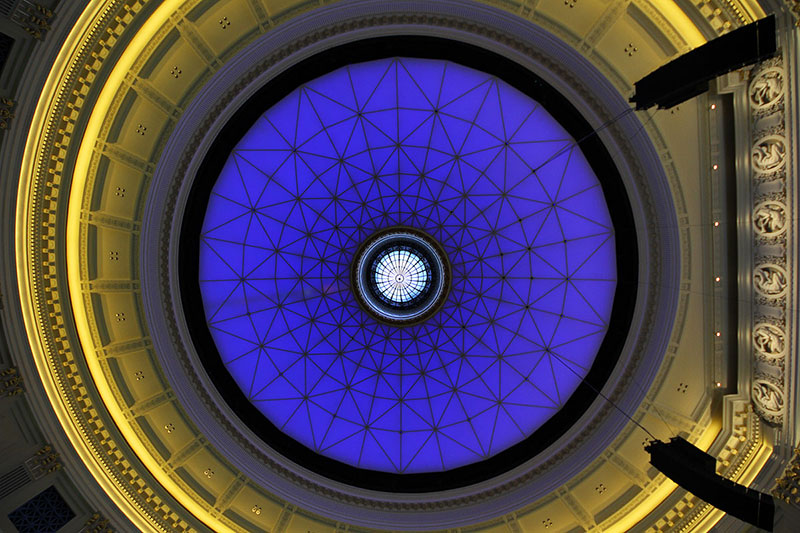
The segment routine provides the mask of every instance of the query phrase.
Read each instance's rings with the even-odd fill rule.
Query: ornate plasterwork
[[[786,139],[781,135],[769,135],[759,139],[754,143],[752,151],[752,158],[753,168],[756,173],[763,174],[774,174],[780,172],[784,165],[786,160]]]
[[[785,402],[780,380],[766,378],[755,380],[752,388],[754,401],[760,408],[763,414],[769,417],[780,417],[785,409]]]
[[[768,200],[757,205],[754,210],[753,218],[754,230],[761,237],[768,239],[774,238],[782,234],[787,229],[787,218],[786,207],[782,202],[774,200]]]
[[[751,117],[751,136],[753,140],[750,160],[752,171],[752,214],[754,325],[752,330],[753,370],[751,397],[755,410],[766,422],[776,425],[784,424],[787,404],[785,371],[790,329],[788,321],[791,314],[791,283],[794,275],[788,262],[792,215],[787,198],[789,167],[788,146],[785,129],[785,95],[787,80],[780,57],[759,65],[752,72],[747,94]]]
[[[753,275],[755,289],[759,294],[768,298],[777,298],[784,295],[788,287],[788,278],[784,269],[779,265],[767,263],[762,263],[757,266]]]
[[[748,93],[752,109],[757,110],[768,109],[777,104],[784,95],[784,77],[782,69],[775,67],[771,67],[763,70],[751,81]]]
[[[784,0],[793,16],[796,26],[800,26],[800,0]]]
[[[786,161],[786,139],[781,135],[768,135],[759,139],[754,143],[751,155],[754,173],[766,175],[777,175],[782,169]]]
[[[800,449],[795,448],[792,456],[780,478],[778,478],[775,488],[771,492],[774,497],[782,500],[786,503],[793,505],[800,508]]]
[[[127,445],[121,440],[103,411],[95,406],[96,398],[90,392],[93,387],[84,370],[80,345],[72,329],[63,279],[57,271],[64,258],[60,255],[62,241],[56,229],[56,216],[66,203],[65,194],[61,194],[70,181],[63,171],[69,149],[75,150],[78,112],[87,102],[87,96],[113,46],[125,37],[135,15],[143,9],[145,0],[110,0],[87,11],[89,18],[80,38],[81,46],[66,49],[65,66],[49,80],[45,92],[52,91],[48,100],[43,97],[38,114],[42,127],[22,169],[17,220],[17,257],[21,283],[21,298],[33,351],[36,363],[51,379],[45,383],[54,391],[50,402],[62,408],[56,414],[76,447],[94,451],[86,465],[104,487],[116,491],[126,513],[135,524],[163,530],[185,531],[189,524],[174,509],[170,498],[135,461]]]
[[[779,326],[768,323],[759,323],[754,327],[753,334],[753,342],[756,358],[765,361],[774,361],[779,359],[785,357],[787,344],[786,335],[783,330]]]
[[[700,2],[692,2],[703,17],[707,19],[710,24],[718,34],[721,34],[753,21],[754,19],[753,14],[746,3],[736,0],[704,0]]]

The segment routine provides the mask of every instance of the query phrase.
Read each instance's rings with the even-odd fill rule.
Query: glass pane
[[[309,82],[266,111],[230,154],[211,194],[202,230],[199,272],[206,319],[224,364],[247,397],[276,427],[315,452],[358,467],[398,473],[439,472],[483,460],[529,437],[561,408],[590,369],[607,329],[616,287],[614,231],[598,179],[572,137],[536,102],[496,77],[451,62],[424,59],[392,58],[351,65]],[[400,328],[379,323],[361,309],[350,288],[352,259],[361,244],[378,230],[406,225],[427,232],[443,246],[452,267],[452,287],[441,309],[422,323]],[[397,248],[374,262],[374,280],[382,296],[400,303],[414,300],[430,281],[430,273],[415,253]]]

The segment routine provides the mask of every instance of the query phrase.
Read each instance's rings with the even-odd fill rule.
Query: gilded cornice
[[[133,523],[165,530],[185,530],[188,523],[170,508],[174,505],[157,484],[149,483],[150,476],[143,477],[135,457],[131,457],[126,445],[118,441],[116,435],[84,372],[80,346],[70,323],[70,310],[63,270],[63,240],[59,238],[59,218],[66,200],[63,191],[70,181],[63,171],[76,141],[75,128],[90,89],[111,49],[119,40],[145,2],[137,0],[114,0],[87,10],[67,40],[74,46],[64,48],[49,78],[33,123],[21,174],[17,224],[17,254],[23,312],[37,365],[58,417],[85,463],[106,490],[116,492],[122,498],[115,498]]]

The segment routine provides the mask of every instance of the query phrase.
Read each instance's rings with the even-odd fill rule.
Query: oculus
[[[437,311],[446,300],[451,275],[445,252],[431,237],[416,229],[399,227],[380,231],[365,242],[355,257],[351,273],[351,286],[357,299],[364,310],[378,320],[393,325],[409,325],[423,321]]]

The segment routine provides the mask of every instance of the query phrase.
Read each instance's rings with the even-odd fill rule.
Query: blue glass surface
[[[495,77],[447,61],[401,58],[354,64],[323,76],[295,90],[263,114],[231,152],[213,188],[202,227],[199,273],[205,317],[225,366],[246,396],[276,427],[319,454],[362,468],[399,473],[439,472],[483,460],[525,439],[559,410],[591,367],[608,326],[616,285],[614,232],[600,184],[574,140],[538,103]],[[349,270],[358,245],[379,229],[397,225],[421,228],[440,242],[452,265],[452,288],[442,309],[424,323],[402,328],[380,324],[361,310],[351,291]]]

